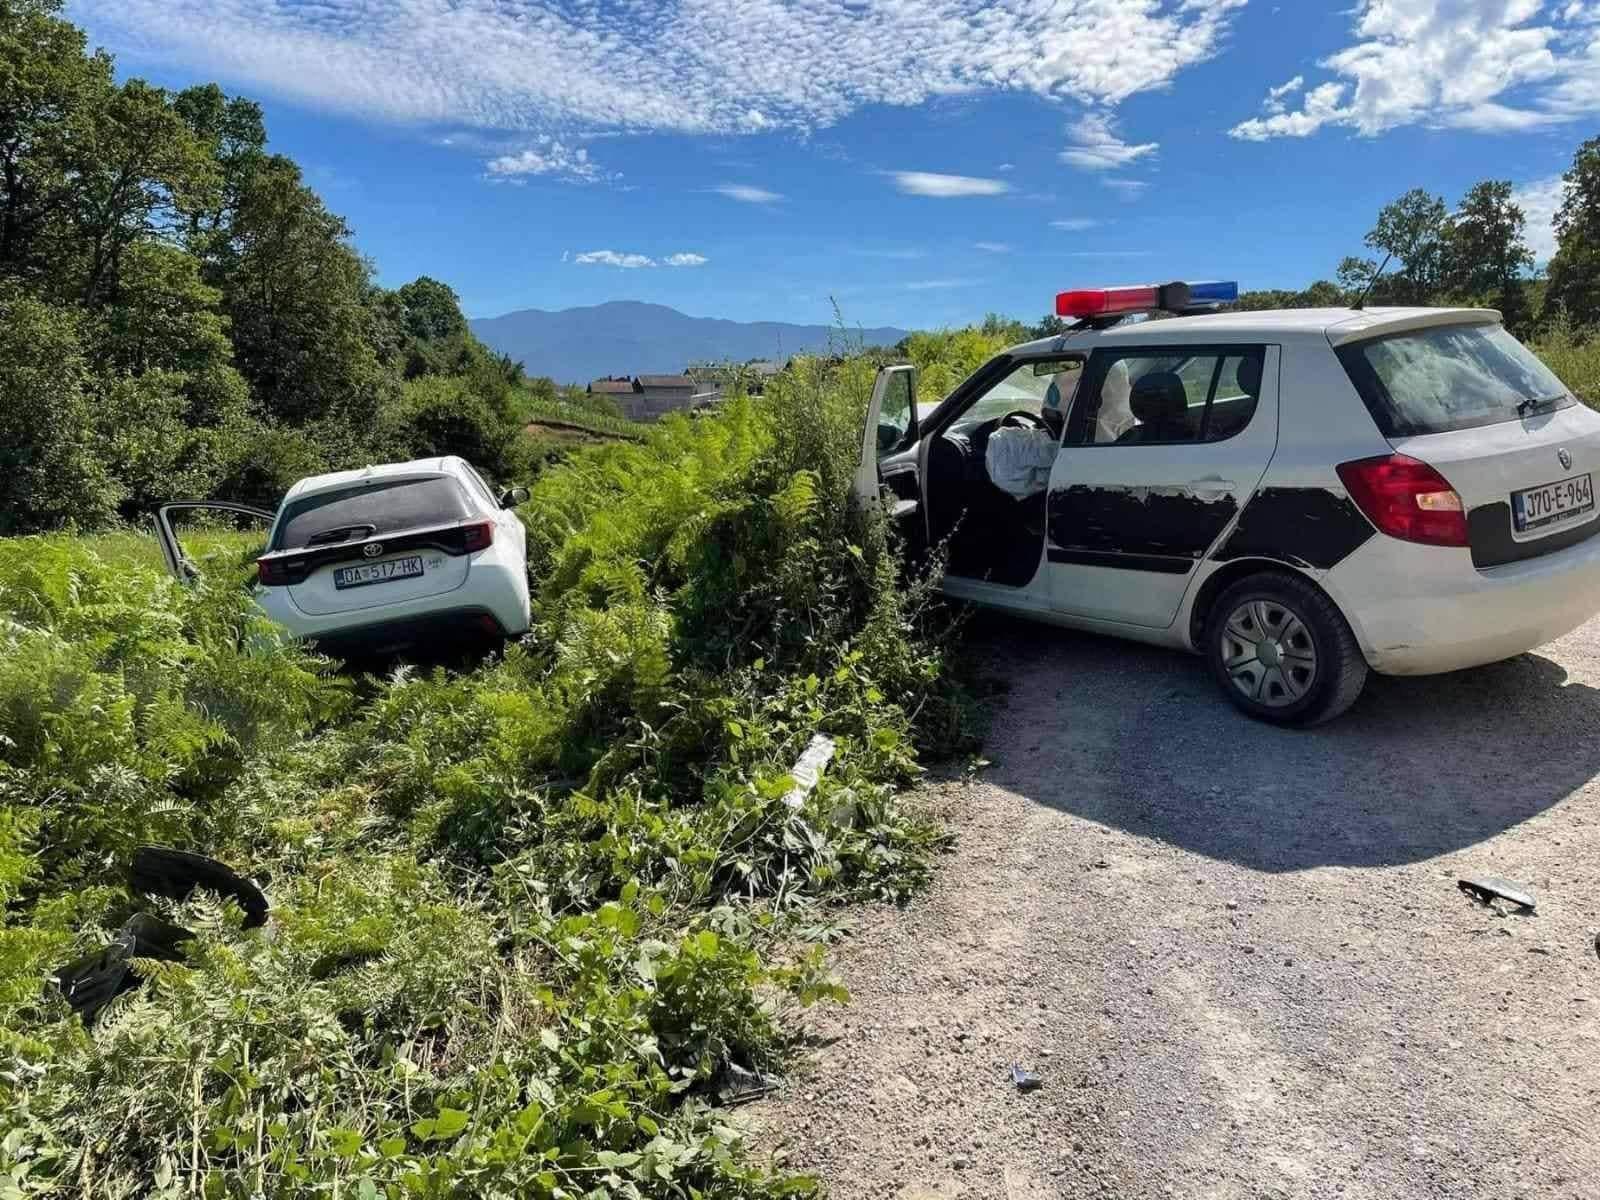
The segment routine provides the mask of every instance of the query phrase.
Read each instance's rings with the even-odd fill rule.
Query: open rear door
[[[887,504],[887,516],[905,527],[918,522],[921,514],[921,492],[918,446],[919,428],[916,407],[916,369],[909,365],[883,367],[877,373],[864,427],[861,453],[851,490],[859,505]]]
[[[182,583],[194,582],[201,574],[200,562],[214,555],[237,561],[257,556],[265,547],[267,535],[276,517],[275,513],[243,504],[215,501],[177,501],[162,505],[156,513],[156,533],[166,567]]]

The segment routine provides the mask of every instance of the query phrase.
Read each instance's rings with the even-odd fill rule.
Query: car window
[[[1262,347],[1183,350],[1133,348],[1097,352],[1088,372],[1088,383],[1070,418],[1066,442],[1073,446],[1176,444],[1221,441],[1242,431],[1253,417],[1259,398],[1264,352]]]
[[[913,396],[912,375],[911,371],[896,371],[888,375],[878,417],[877,445],[880,458],[898,447],[911,425]]]
[[[1382,433],[1389,438],[1450,431],[1506,421],[1577,404],[1576,398],[1540,360],[1498,324],[1440,326],[1341,346],[1337,354]]]
[[[466,494],[455,479],[441,476],[418,479],[372,481],[295,499],[287,505],[272,544],[273,550],[296,549],[311,545],[375,536],[402,530],[459,521],[474,514]]]
[[[1064,413],[1072,403],[1083,368],[1082,358],[1027,362],[1022,364],[996,383],[956,419],[951,426],[952,431],[960,432],[1003,417],[1012,412],[1024,412],[1038,418],[1047,407]]]
[[[464,464],[466,476],[478,495],[484,499],[491,511],[498,510],[500,506],[499,501],[486,482],[471,464]]]

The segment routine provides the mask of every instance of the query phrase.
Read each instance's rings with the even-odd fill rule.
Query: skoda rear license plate
[[[384,561],[337,568],[334,573],[334,583],[337,590],[388,582],[395,580],[424,575],[422,556],[418,555]]]
[[[1591,474],[1583,474],[1552,483],[1512,493],[1511,498],[1515,531],[1520,533],[1562,523],[1578,517],[1595,509]]]

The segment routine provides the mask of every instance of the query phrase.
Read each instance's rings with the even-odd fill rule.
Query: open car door
[[[852,484],[852,494],[861,506],[882,505],[887,515],[914,547],[926,543],[920,472],[919,425],[916,406],[916,368],[900,364],[879,369],[866,415],[860,460]]]
[[[265,548],[267,535],[276,517],[276,513],[242,504],[216,501],[177,501],[161,505],[156,514],[156,531],[164,562],[169,572],[182,583],[192,583],[201,575],[199,562],[214,555],[241,562],[258,556]]]

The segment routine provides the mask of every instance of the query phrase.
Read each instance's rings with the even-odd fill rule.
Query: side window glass
[[[887,381],[878,418],[877,445],[879,458],[890,452],[900,444],[911,424],[912,416],[912,378],[910,372],[895,372]]]
[[[1216,391],[1207,414],[1204,440],[1210,442],[1225,440],[1242,431],[1249,423],[1254,414],[1259,399],[1264,357],[1258,349],[1223,358]]]
[[[1233,353],[1204,350],[1127,351],[1106,356],[1100,369],[1091,371],[1090,390],[1073,416],[1067,442],[1072,445],[1165,445],[1220,441],[1239,433],[1251,420],[1259,393],[1263,352],[1255,347]]]
[[[493,492],[474,467],[469,464],[466,470],[467,475],[479,497],[487,504],[490,511],[499,510],[499,503]]]

